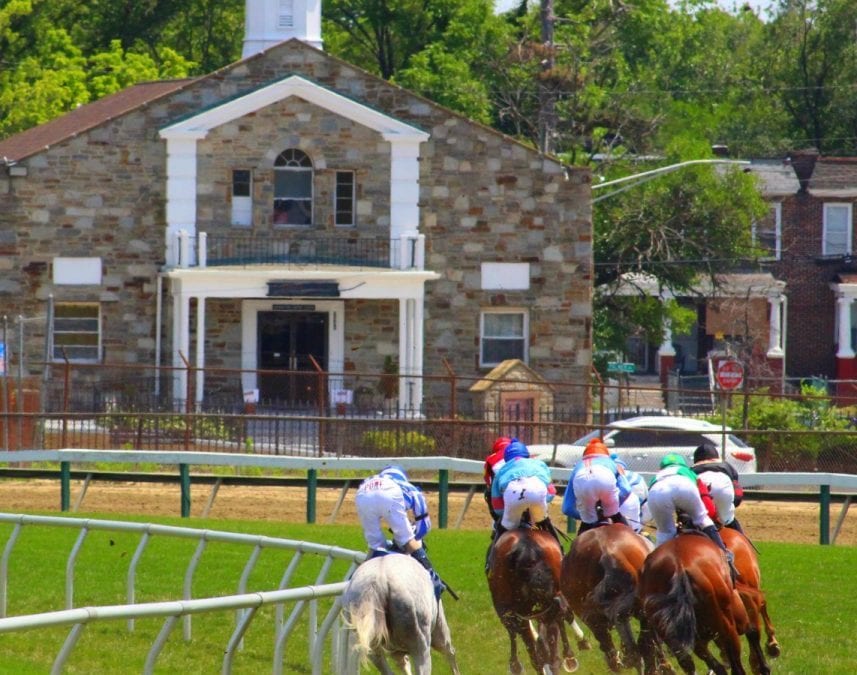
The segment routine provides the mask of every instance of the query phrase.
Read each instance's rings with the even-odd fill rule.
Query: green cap
[[[670,466],[677,465],[685,467],[688,467],[687,461],[681,455],[674,453],[669,453],[661,459],[660,467],[663,468]]]

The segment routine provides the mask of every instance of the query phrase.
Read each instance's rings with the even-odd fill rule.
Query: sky
[[[774,7],[778,0],[717,0],[717,4],[727,10],[734,10],[748,4],[761,18],[765,18],[770,9]],[[495,5],[499,11],[504,11],[515,5],[520,0],[495,0]],[[667,0],[670,4],[677,5],[679,0]]]

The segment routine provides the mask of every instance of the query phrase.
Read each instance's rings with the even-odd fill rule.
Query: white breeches
[[[529,509],[532,522],[537,523],[548,517],[548,505],[547,501],[548,489],[542,480],[533,476],[512,480],[507,486],[503,494],[504,502],[504,511],[501,522],[502,526],[507,529],[512,529],[518,527],[524,512]]]
[[[610,517],[616,515],[619,511],[619,492],[616,482],[616,478],[608,467],[593,464],[582,467],[573,480],[573,486],[577,509],[584,523],[594,523],[598,521],[596,506],[597,502],[601,501],[604,517]]]
[[[404,547],[414,536],[414,529],[408,517],[403,497],[400,489],[395,485],[391,487],[377,487],[373,489],[359,489],[356,496],[356,507],[366,541],[371,550],[383,550],[387,548],[386,543],[387,539],[382,528],[385,522],[392,532],[393,541],[400,547]]]
[[[652,485],[649,491],[648,505],[657,529],[656,544],[659,545],[675,537],[677,532],[676,521],[677,511],[682,511],[688,515],[696,527],[703,528],[713,525],[695,483],[682,476],[676,475],[663,478]]]

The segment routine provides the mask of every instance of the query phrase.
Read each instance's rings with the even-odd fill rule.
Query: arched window
[[[312,221],[313,169],[312,162],[307,154],[297,149],[287,149],[278,156],[274,164],[274,208],[273,223],[279,225],[310,225]]]

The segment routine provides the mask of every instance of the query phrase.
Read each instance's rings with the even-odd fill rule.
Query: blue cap
[[[619,466],[625,469],[628,469],[627,463],[622,459],[616,453],[612,453],[610,456],[613,461]]]
[[[514,459],[519,458],[529,458],[530,456],[529,452],[526,446],[516,438],[513,438],[509,445],[505,448],[504,457],[505,462],[509,462]]]
[[[387,476],[395,480],[404,481],[408,481],[407,475],[402,467],[398,465],[388,465],[381,470],[380,475]]]

